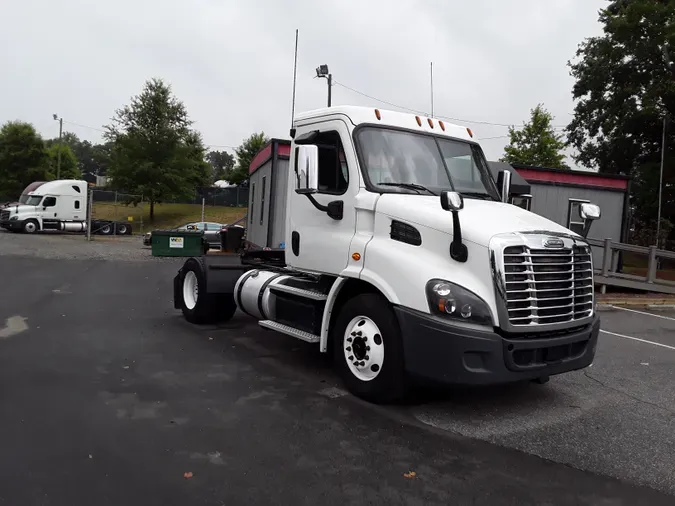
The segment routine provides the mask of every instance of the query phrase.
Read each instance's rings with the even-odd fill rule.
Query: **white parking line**
[[[657,315],[652,313],[645,312],[632,309],[625,308],[616,306],[611,306],[612,308],[630,312],[641,314],[669,320],[674,321],[675,321],[675,318],[661,315]]]
[[[673,350],[675,350],[675,346],[666,345],[664,344],[646,340],[634,337],[616,333],[600,329],[600,331],[607,334],[627,339],[641,342]]]

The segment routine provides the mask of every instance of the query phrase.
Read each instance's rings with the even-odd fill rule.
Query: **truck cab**
[[[355,394],[378,403],[400,397],[414,376],[452,384],[492,384],[528,380],[544,381],[553,375],[589,366],[593,359],[600,325],[595,309],[591,253],[583,236],[508,202],[510,173],[503,171],[495,182],[483,153],[471,130],[431,118],[371,108],[340,106],[299,114],[294,124],[286,178],[285,191],[268,199],[282,207],[285,217],[285,248],[274,255],[251,251],[241,256],[245,265],[233,283],[220,283],[218,304],[211,299],[213,314],[230,315],[234,306],[260,320],[260,325],[319,345],[322,352],[332,351],[339,370],[348,388]],[[185,301],[194,302],[184,284],[189,260],[176,277],[174,299],[189,320],[192,315]],[[580,209],[589,224],[600,215],[598,207],[589,204]]]

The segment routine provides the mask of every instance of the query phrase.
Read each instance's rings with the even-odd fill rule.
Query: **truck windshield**
[[[27,196],[25,202],[26,205],[37,206],[39,205],[43,197],[42,196],[30,195],[32,196]]]
[[[463,141],[404,131],[373,127],[367,127],[358,131],[357,138],[361,161],[370,183],[381,191],[427,194],[414,187],[421,187],[437,194],[444,190],[452,190],[460,192],[466,197],[499,200],[499,196],[482,151],[477,145]]]

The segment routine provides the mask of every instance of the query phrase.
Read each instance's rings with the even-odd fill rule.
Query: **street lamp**
[[[63,119],[58,117],[57,114],[53,114],[53,118],[55,121],[59,121],[59,140],[57,158],[57,173],[56,180],[60,179],[61,152],[62,146],[62,129]]]
[[[328,65],[324,64],[316,68],[316,73],[318,78],[326,78],[328,85],[328,96],[327,103],[328,107],[331,107],[331,96],[332,80],[332,76],[329,72]]]

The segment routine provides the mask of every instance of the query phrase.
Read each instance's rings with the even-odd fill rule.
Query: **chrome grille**
[[[10,216],[10,211],[6,210],[4,210],[0,212],[0,221],[8,221]]]
[[[508,317],[511,325],[528,325],[565,323],[586,318],[592,315],[594,299],[593,292],[593,273],[590,247],[577,245],[571,247],[558,249],[537,249],[522,245],[503,248],[504,276]]]

